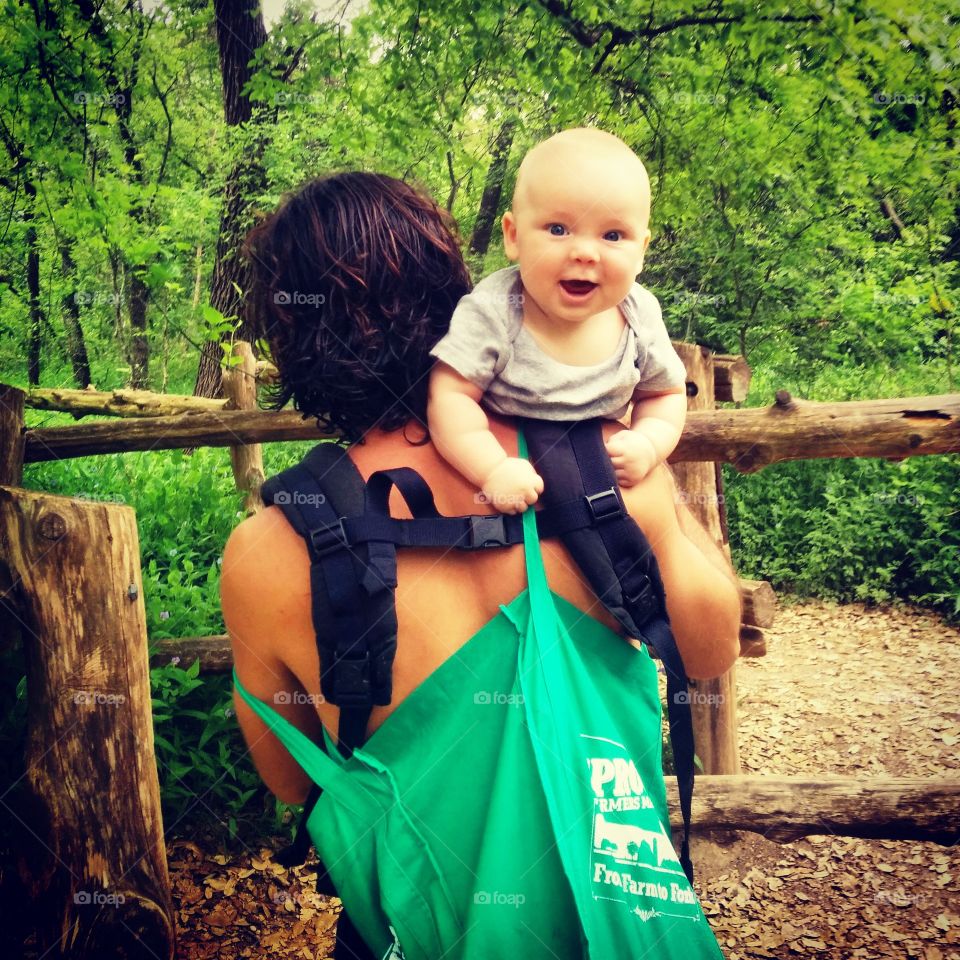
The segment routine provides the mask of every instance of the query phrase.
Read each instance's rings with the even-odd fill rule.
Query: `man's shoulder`
[[[221,596],[225,607],[230,604],[242,604],[249,600],[261,602],[265,592],[276,595],[293,586],[296,571],[307,569],[308,557],[305,543],[287,521],[278,507],[267,507],[242,521],[232,532],[225,545],[221,569]]]

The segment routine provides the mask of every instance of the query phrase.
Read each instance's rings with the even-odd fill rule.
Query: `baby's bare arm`
[[[640,390],[634,394],[634,407],[631,418],[631,430],[642,432],[650,441],[656,453],[658,462],[664,461],[677,446],[685,422],[687,406],[685,391],[679,387],[671,393],[645,394]]]
[[[630,430],[618,432],[607,443],[607,451],[611,459],[618,482],[623,486],[631,486],[639,482],[659,463],[663,462],[675,448],[683,429],[686,413],[686,396],[680,387],[673,393],[636,393]]]
[[[488,418],[478,403],[484,392],[459,374],[448,365],[438,361],[431,372],[428,399],[428,421],[432,441],[444,459],[479,489],[494,468],[507,458],[506,452],[490,431]]]
[[[481,490],[498,511],[509,513],[522,512],[537,499],[543,488],[543,482],[528,461],[508,456],[489,428],[489,422],[479,402],[483,392],[446,364],[437,361],[431,374],[428,398],[428,421],[432,441],[442,457],[475,486]]]

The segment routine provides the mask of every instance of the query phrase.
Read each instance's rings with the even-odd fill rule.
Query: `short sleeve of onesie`
[[[685,366],[673,347],[663,320],[659,301],[651,292],[635,283],[630,293],[622,305],[629,321],[636,320],[631,325],[637,338],[637,351],[636,364],[639,375],[637,386],[639,390],[660,391],[684,386],[686,381]]]
[[[510,325],[512,316],[519,313],[522,298],[516,272],[508,269],[496,272],[479,282],[472,292],[461,298],[452,316],[449,330],[430,352],[431,356],[444,362],[480,389],[486,391],[495,377],[501,373],[509,358],[511,349]]]

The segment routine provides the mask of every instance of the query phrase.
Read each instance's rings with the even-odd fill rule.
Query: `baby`
[[[656,297],[636,283],[649,241],[650,188],[647,173],[639,158],[617,137],[593,128],[566,129],[536,146],[525,157],[518,173],[511,209],[502,218],[505,252],[517,264],[488,276],[458,303],[448,332],[430,353],[438,360],[431,373],[428,410],[429,432],[439,453],[479,489],[501,513],[524,512],[543,492],[543,481],[528,461],[508,456],[491,432],[481,403],[501,415],[570,421],[596,417],[623,418],[632,402],[631,428],[612,435],[606,446],[620,485],[632,486],[672,452],[679,440],[686,414],[685,368],[670,342]]]

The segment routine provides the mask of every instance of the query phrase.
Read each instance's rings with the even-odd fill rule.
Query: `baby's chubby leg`
[[[621,490],[626,506],[648,538],[658,562],[666,593],[668,616],[689,676],[701,679],[718,676],[731,668],[739,653],[740,596],[735,576],[722,552],[684,506],[678,505],[676,486],[667,466],[661,464],[636,485]]]

